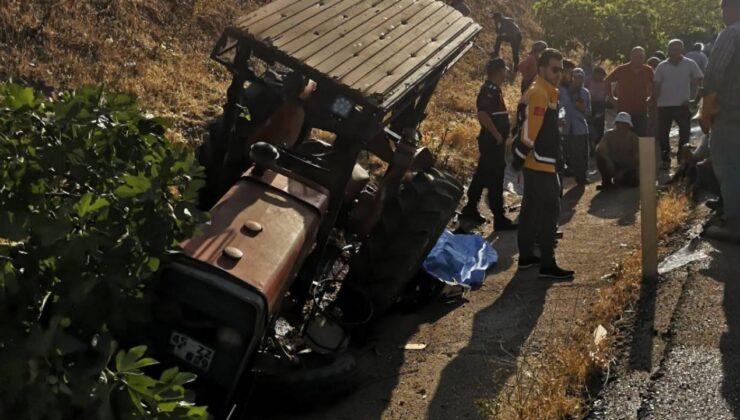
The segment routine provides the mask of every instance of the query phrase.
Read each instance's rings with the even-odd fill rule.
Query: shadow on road
[[[655,328],[655,316],[658,280],[647,280],[643,279],[640,291],[640,296],[637,303],[636,325],[633,334],[629,354],[629,368],[634,371],[651,372],[653,368],[653,343]]]
[[[621,226],[633,225],[636,221],[636,215],[639,210],[639,189],[635,188],[621,188],[612,190],[599,192],[592,200],[589,208],[588,213],[594,216],[605,219],[616,219],[618,224]]]
[[[516,357],[520,354],[524,344],[536,325],[544,307],[547,292],[552,283],[536,281],[537,270],[530,271],[516,274],[493,304],[475,314],[473,325],[473,334],[467,346],[461,350],[442,372],[439,385],[430,404],[426,418],[433,419],[466,418],[476,418],[475,407],[483,400],[497,397],[508,379],[516,370]]]
[[[723,334],[720,341],[720,349],[722,356],[723,373],[722,394],[727,404],[731,409],[736,419],[740,417],[740,279],[737,275],[738,261],[740,254],[740,246],[716,241],[710,242],[714,249],[710,254],[711,262],[704,274],[724,284],[724,295],[722,304],[727,324],[727,329]]]
[[[563,226],[567,224],[572,220],[576,213],[576,208],[585,192],[585,186],[581,185],[575,185],[565,193],[561,200],[561,209],[559,225]]]

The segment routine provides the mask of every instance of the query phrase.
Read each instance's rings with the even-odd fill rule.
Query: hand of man
[[[494,137],[497,145],[501,145],[504,144],[505,140],[501,134],[499,133],[495,133]]]

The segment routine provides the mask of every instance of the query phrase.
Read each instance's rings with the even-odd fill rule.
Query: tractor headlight
[[[335,100],[331,106],[331,112],[335,115],[341,118],[347,118],[352,111],[354,104],[348,99],[344,97],[340,96]]]

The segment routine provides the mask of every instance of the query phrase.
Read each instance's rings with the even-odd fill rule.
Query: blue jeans
[[[724,205],[724,212],[728,229],[740,236],[740,121],[733,118],[723,118],[719,117],[712,127],[710,153],[713,167],[720,184]]]

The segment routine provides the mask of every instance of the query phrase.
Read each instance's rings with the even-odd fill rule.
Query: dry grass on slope
[[[236,17],[270,1],[260,0],[5,0],[0,3],[0,79],[16,78],[50,89],[75,88],[83,85],[105,83],[109,88],[133,92],[150,110],[173,120],[176,134],[192,140],[198,136],[205,121],[219,113],[229,78],[221,67],[209,59],[209,54],[222,29]],[[482,70],[495,41],[490,16],[495,9],[518,18],[525,33],[525,43],[539,31],[529,11],[532,1],[486,0],[468,0],[475,19],[485,27],[476,45],[443,80],[429,108],[429,117],[423,126],[428,143],[449,159],[449,165],[466,174],[477,157],[476,140],[478,125],[475,115],[475,97],[483,76]],[[512,84],[506,90],[508,104],[515,104],[519,99],[518,91]],[[510,57],[509,49],[504,48],[505,57]]]
[[[210,50],[226,24],[242,13],[256,6],[257,2],[252,0],[5,0],[0,4],[0,78],[21,79],[48,90],[103,83],[110,88],[135,93],[149,109],[172,120],[178,133],[191,138],[189,130],[218,113],[225,94],[228,78],[219,65],[209,59]]]

